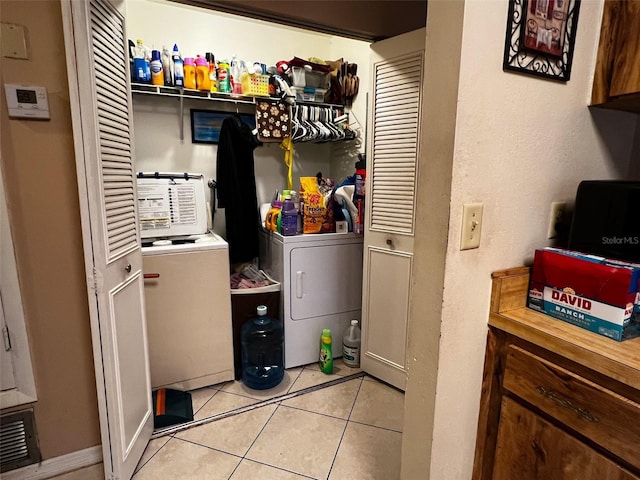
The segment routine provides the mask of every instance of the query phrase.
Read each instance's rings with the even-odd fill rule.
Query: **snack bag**
[[[316,177],[300,177],[300,195],[303,201],[303,234],[321,233],[326,212],[326,208],[324,198],[320,191]]]

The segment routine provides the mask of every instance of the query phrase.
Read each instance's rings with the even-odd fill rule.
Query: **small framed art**
[[[238,116],[245,123],[255,130],[255,118],[253,114],[249,114],[206,110],[190,109],[191,121],[191,125],[192,143],[201,143],[216,144],[219,142],[220,132],[224,119],[232,115]]]
[[[580,0],[509,0],[509,6],[503,64],[503,70],[509,70],[565,82],[570,79],[578,17]]]

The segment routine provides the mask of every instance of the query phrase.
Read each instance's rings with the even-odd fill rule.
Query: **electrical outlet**
[[[566,211],[566,202],[552,202],[551,204],[549,218],[548,231],[547,238],[550,239],[556,238],[558,234],[556,226],[563,221]]]
[[[460,244],[460,250],[464,250],[478,248],[480,244],[480,237],[482,224],[483,204],[481,203],[463,204],[462,229]]]

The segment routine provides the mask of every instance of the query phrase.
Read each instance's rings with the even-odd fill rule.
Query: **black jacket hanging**
[[[241,121],[239,117],[231,115],[223,121],[221,128],[217,154],[217,170],[216,168],[218,206],[225,209],[227,240],[229,247],[229,255],[231,263],[249,262],[259,255],[259,233],[260,221],[257,201],[253,151],[259,143],[253,134],[250,127]]]

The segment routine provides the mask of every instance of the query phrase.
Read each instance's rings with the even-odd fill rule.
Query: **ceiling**
[[[426,0],[327,0],[323,1],[315,0],[177,0],[179,2],[259,19],[346,37],[370,41],[380,40],[421,28],[426,25],[427,4]]]

